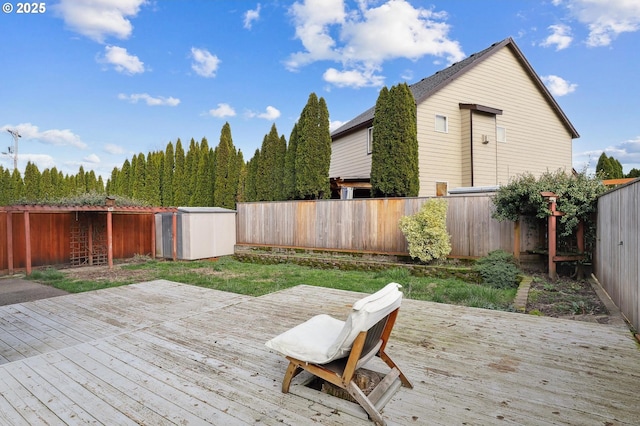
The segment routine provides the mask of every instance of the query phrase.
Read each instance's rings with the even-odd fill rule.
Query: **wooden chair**
[[[385,351],[386,346],[398,314],[402,296],[397,283],[390,283],[381,290],[354,303],[352,311],[346,321],[341,321],[326,315],[318,315],[270,340],[265,345],[281,353],[290,361],[282,385],[282,393],[288,393],[292,379],[304,370],[346,391],[366,412],[371,420],[378,425],[386,424],[379,412],[401,386],[413,388],[409,381]],[[360,388],[354,380],[356,372],[376,355],[391,369],[367,395]]]

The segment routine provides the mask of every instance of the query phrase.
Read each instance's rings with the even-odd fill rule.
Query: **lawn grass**
[[[97,277],[93,279],[79,278],[70,278],[70,274],[52,268],[33,272],[31,279],[51,285],[69,292],[79,292],[157,279],[163,279],[246,295],[258,296],[303,284],[367,293],[373,293],[391,281],[401,283],[406,298],[475,307],[503,310],[512,310],[512,303],[515,297],[516,289],[501,290],[463,281],[458,279],[441,279],[413,276],[405,269],[399,268],[376,272],[369,271],[317,269],[293,264],[262,264],[241,262],[231,257],[224,257],[215,262],[209,261],[176,262],[149,260],[144,262],[119,266],[121,272],[114,277]]]

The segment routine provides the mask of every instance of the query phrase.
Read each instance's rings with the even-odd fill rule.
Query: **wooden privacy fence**
[[[597,234],[596,247],[594,262],[595,274],[614,302],[636,329],[640,329],[640,221],[639,217],[640,205],[640,179],[631,183],[615,189],[602,195],[598,200]]]
[[[237,207],[237,244],[293,247],[353,251],[362,251],[401,255],[408,254],[407,242],[399,228],[398,223],[400,217],[415,214],[429,198],[391,198],[387,199],[366,199],[241,203]],[[509,252],[530,250],[539,246],[539,232],[523,221],[517,238],[513,221],[499,222],[491,218],[492,208],[491,196],[485,195],[443,197],[448,201],[447,228],[451,237],[452,257],[481,257],[493,250],[502,249]],[[516,243],[520,248],[514,250]]]

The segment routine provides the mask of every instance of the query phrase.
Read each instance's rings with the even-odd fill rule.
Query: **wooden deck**
[[[255,298],[165,281],[151,282],[0,307],[0,425],[49,424],[187,425],[280,424],[370,425],[360,407],[302,386],[304,373],[295,379],[290,394],[282,394],[279,387],[287,365],[283,357],[266,349],[264,341],[321,311],[343,318],[360,294],[305,285]],[[389,424],[412,425],[425,424],[632,425],[640,419],[640,350],[625,327],[571,321],[405,300],[387,350],[414,384],[413,391],[402,387],[385,407],[383,415]]]

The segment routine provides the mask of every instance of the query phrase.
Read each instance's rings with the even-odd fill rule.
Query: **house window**
[[[448,186],[447,182],[436,182],[436,196],[440,197],[443,196],[447,196],[448,194]]]
[[[496,129],[496,138],[498,142],[507,142],[506,135],[506,129],[507,128],[498,126]]]
[[[439,132],[448,133],[448,120],[446,116],[442,115],[436,115],[435,118],[435,131]]]
[[[373,146],[372,147],[373,137],[373,127],[369,127],[367,130],[367,154],[371,154]]]

